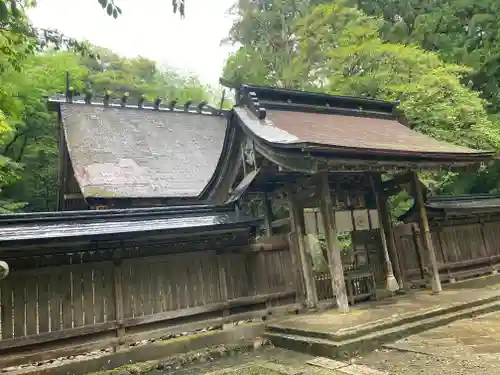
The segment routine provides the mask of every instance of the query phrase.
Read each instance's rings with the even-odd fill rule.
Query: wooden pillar
[[[303,208],[298,203],[294,196],[293,192],[289,189],[288,193],[290,217],[290,225],[291,231],[295,233],[294,237],[297,242],[297,247],[299,251],[300,265],[304,282],[306,297],[306,306],[310,308],[315,308],[318,303],[318,299],[314,277],[312,259],[308,253],[305,241],[305,229],[303,225]]]
[[[389,253],[389,248],[386,234],[386,230],[390,222],[387,209],[386,202],[381,195],[380,183],[380,179],[379,175],[376,182],[374,176],[370,176],[371,187],[375,197],[380,226],[380,234],[386,267],[386,287],[388,291],[393,292],[399,290],[399,286],[395,276],[394,275],[393,267]]]
[[[349,313],[349,308],[343,268],[340,251],[340,245],[338,241],[337,234],[334,211],[328,180],[328,173],[322,173],[320,176],[320,208],[323,221],[325,237],[328,253],[328,264],[331,277],[332,287],[335,294],[338,308],[341,313]]]
[[[439,274],[439,270],[434,247],[432,240],[423,194],[422,187],[417,175],[414,171],[412,174],[412,184],[414,192],[414,197],[416,206],[418,213],[418,222],[423,245],[428,255],[432,269],[432,291],[436,294],[442,293],[442,288]]]
[[[264,217],[264,226],[265,236],[270,238],[273,234],[272,223],[274,219],[273,218],[272,205],[267,194],[268,193],[264,193],[263,203]]]

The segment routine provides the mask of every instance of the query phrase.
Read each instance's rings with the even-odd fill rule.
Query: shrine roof
[[[58,212],[34,214],[14,214],[0,215],[1,241],[1,246],[8,246],[12,242],[42,242],[70,240],[76,238],[113,238],[117,235],[128,235],[132,236],[156,234],[165,234],[183,236],[204,232],[241,229],[246,230],[260,223],[258,219],[236,213],[233,206],[185,206],[153,209],[105,210],[81,212]]]
[[[428,215],[431,218],[435,217],[454,216],[465,216],[473,214],[482,214],[500,211],[500,194],[478,194],[476,195],[440,196],[428,197],[425,203]],[[412,206],[410,209],[399,217],[399,221],[407,222],[416,221],[417,217],[416,207]]]
[[[369,156],[374,157],[423,158],[435,160],[460,160],[473,162],[493,158],[493,152],[476,150],[440,141],[411,129],[396,109],[396,103],[360,98],[333,96],[322,94],[257,86],[243,85],[240,89],[241,104],[233,109],[241,124],[258,139],[275,147],[294,149],[310,152],[333,153],[347,157]]]
[[[213,175],[222,152],[227,128],[227,115],[208,106],[193,106],[189,104],[179,108],[174,105],[163,107],[121,105],[117,103],[106,104],[95,102],[88,104],[76,98],[69,103],[64,100],[52,99],[50,103],[60,114],[69,157],[74,170],[76,179],[85,198],[177,198],[198,197]]]

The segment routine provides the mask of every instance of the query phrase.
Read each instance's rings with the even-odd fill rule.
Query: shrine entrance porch
[[[335,358],[345,358],[370,351],[384,344],[395,341],[410,335],[448,324],[456,320],[500,310],[500,277],[491,277],[472,280],[446,288],[440,295],[434,295],[429,291],[413,291],[405,295],[391,297],[381,300],[368,302],[353,306],[349,313],[341,313],[335,308],[320,312],[310,313],[298,316],[274,320],[266,326],[266,336],[275,346],[314,355]]]

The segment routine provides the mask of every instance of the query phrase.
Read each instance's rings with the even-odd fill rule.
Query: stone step
[[[283,348],[319,356],[334,358],[346,358],[359,353],[365,353],[379,347],[384,344],[398,340],[413,334],[419,333],[434,328],[445,325],[457,320],[476,316],[500,310],[500,301],[496,300],[495,301],[435,316],[428,317],[420,320],[407,323],[364,334],[356,337],[343,340],[333,340],[315,337],[281,333],[277,332],[266,332],[265,336],[277,347]]]
[[[334,333],[317,330],[302,329],[298,327],[294,327],[290,324],[277,322],[266,325],[267,332],[289,335],[324,339],[336,342],[343,341],[366,335],[384,330],[427,319],[461,311],[493,302],[500,301],[500,294],[491,296],[479,298],[465,302],[461,302],[437,307],[402,313],[351,327],[347,327]]]

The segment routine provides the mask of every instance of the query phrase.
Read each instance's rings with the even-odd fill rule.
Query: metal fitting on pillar
[[[2,280],[6,278],[9,274],[9,268],[8,264],[4,261],[0,261],[0,280]]]

